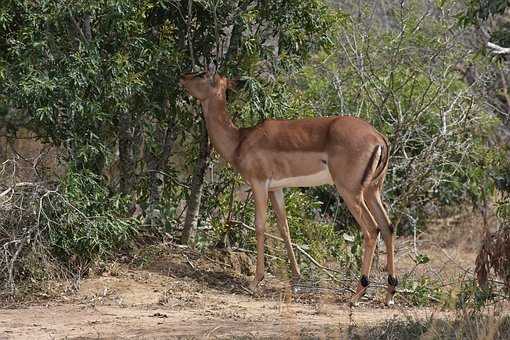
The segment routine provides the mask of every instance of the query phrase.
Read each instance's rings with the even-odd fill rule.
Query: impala
[[[333,183],[359,225],[363,234],[363,254],[360,280],[350,303],[356,304],[366,291],[378,233],[382,234],[387,251],[388,284],[385,305],[393,304],[393,297],[398,283],[394,265],[394,232],[381,198],[381,191],[388,165],[389,147],[387,139],[367,122],[351,116],[339,116],[292,120],[267,120],[251,128],[239,128],[234,125],[226,109],[226,91],[235,87],[235,82],[215,73],[207,71],[182,74],[180,84],[201,103],[206,125],[212,144],[222,157],[236,170],[240,173],[252,190],[255,201],[256,211],[255,221],[257,252],[255,279],[249,285],[253,291],[264,277],[264,237],[268,197],[277,216],[278,226],[286,247],[294,279],[299,279],[300,272],[292,246],[284,203],[283,187],[308,187]]]

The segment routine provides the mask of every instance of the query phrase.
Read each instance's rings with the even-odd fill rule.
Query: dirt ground
[[[64,303],[50,303],[0,311],[0,338],[18,339],[89,338],[153,338],[174,337],[197,338],[220,337],[260,337],[334,336],[347,332],[349,325],[361,326],[393,318],[418,317],[428,317],[434,312],[430,309],[387,309],[361,306],[352,310],[352,314],[347,304],[333,301],[318,301],[314,303],[290,302],[283,293],[275,298],[256,298],[243,294],[229,293],[223,289],[196,286],[191,287],[183,282],[161,275],[144,271],[127,272],[120,277],[103,277],[84,281],[79,294],[81,300]]]
[[[325,289],[309,291],[292,292],[287,280],[269,275],[255,296],[246,290],[247,277],[239,273],[251,258],[237,255],[234,262],[230,253],[200,256],[184,248],[173,246],[173,249],[160,248],[153,254],[142,256],[129,264],[114,264],[102,273],[80,281],[76,294],[64,294],[57,298],[0,309],[0,339],[50,339],[71,338],[75,339],[156,338],[347,338],[353,328],[383,324],[391,320],[412,320],[448,317],[451,313],[437,306],[422,308],[406,306],[405,299],[399,299],[396,306],[387,309],[381,303],[383,288],[371,288],[368,295],[373,298],[352,309],[347,304],[349,293]],[[419,276],[450,276],[454,273],[471,273],[481,229],[469,233],[456,231],[464,221],[460,218],[449,222],[443,220],[439,239],[433,229],[418,240],[419,251],[430,257],[430,263],[419,269]],[[413,270],[414,241],[403,237],[398,243],[398,265],[402,272]]]

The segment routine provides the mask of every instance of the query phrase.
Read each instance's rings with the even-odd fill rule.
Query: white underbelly
[[[293,177],[278,179],[271,179],[269,182],[269,189],[275,188],[288,187],[309,187],[318,186],[326,184],[334,184],[330,173],[327,168],[323,170],[314,174],[303,176]]]

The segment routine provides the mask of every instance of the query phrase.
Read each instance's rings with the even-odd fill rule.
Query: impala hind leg
[[[393,297],[396,291],[396,286],[398,285],[398,281],[395,268],[394,259],[395,230],[390,221],[387,213],[382,201],[379,187],[374,185],[369,188],[365,191],[365,199],[366,203],[376,220],[385,243],[387,255],[387,264],[386,269],[388,273],[388,284],[385,302],[386,305],[390,305],[394,304]]]
[[[355,194],[339,190],[347,206],[361,228],[363,235],[363,253],[361,271],[361,277],[355,293],[351,299],[351,304],[357,305],[361,297],[364,295],[369,284],[369,276],[371,268],[379,230],[375,220],[364,201],[362,192]]]
[[[250,289],[254,292],[259,282],[263,280],[265,271],[264,256],[264,238],[266,217],[267,209],[268,191],[266,183],[254,183],[252,186],[255,202],[256,213],[255,217],[256,233],[256,246],[257,250],[256,271],[254,280],[250,284]]]
[[[277,217],[279,230],[281,235],[284,240],[291,268],[294,282],[295,281],[299,280],[301,276],[299,267],[296,260],[291,241],[289,228],[285,209],[283,192],[282,189],[278,189],[269,193],[272,205]]]

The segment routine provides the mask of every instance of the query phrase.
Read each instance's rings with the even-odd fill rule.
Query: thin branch
[[[190,53],[190,56],[192,64],[192,70],[193,72],[195,66],[195,62],[193,46],[192,35],[191,31],[192,11],[192,0],[188,0],[188,10],[187,27],[187,31],[188,45]]]
[[[335,281],[339,282],[342,280],[340,280],[330,273],[333,272],[341,274],[341,272],[328,268],[322,265],[309,254],[300,246],[296,244],[291,242],[291,245],[296,248],[299,252],[309,259],[313,264],[324,271],[329,277]],[[230,221],[237,224],[241,226],[246,229],[248,229],[252,231],[256,231],[257,230],[253,227],[249,226],[244,223],[240,221]],[[265,232],[264,235],[272,239],[279,241],[283,243],[285,242],[282,238]]]
[[[70,10],[68,10],[69,15],[72,23],[76,30],[79,34],[83,41],[87,41],[87,39],[82,29],[79,24],[75,18],[72,14]]]
[[[493,50],[490,51],[495,54],[509,54],[510,52],[510,48],[506,47],[503,47],[491,42],[487,42],[487,47],[488,47]]]

